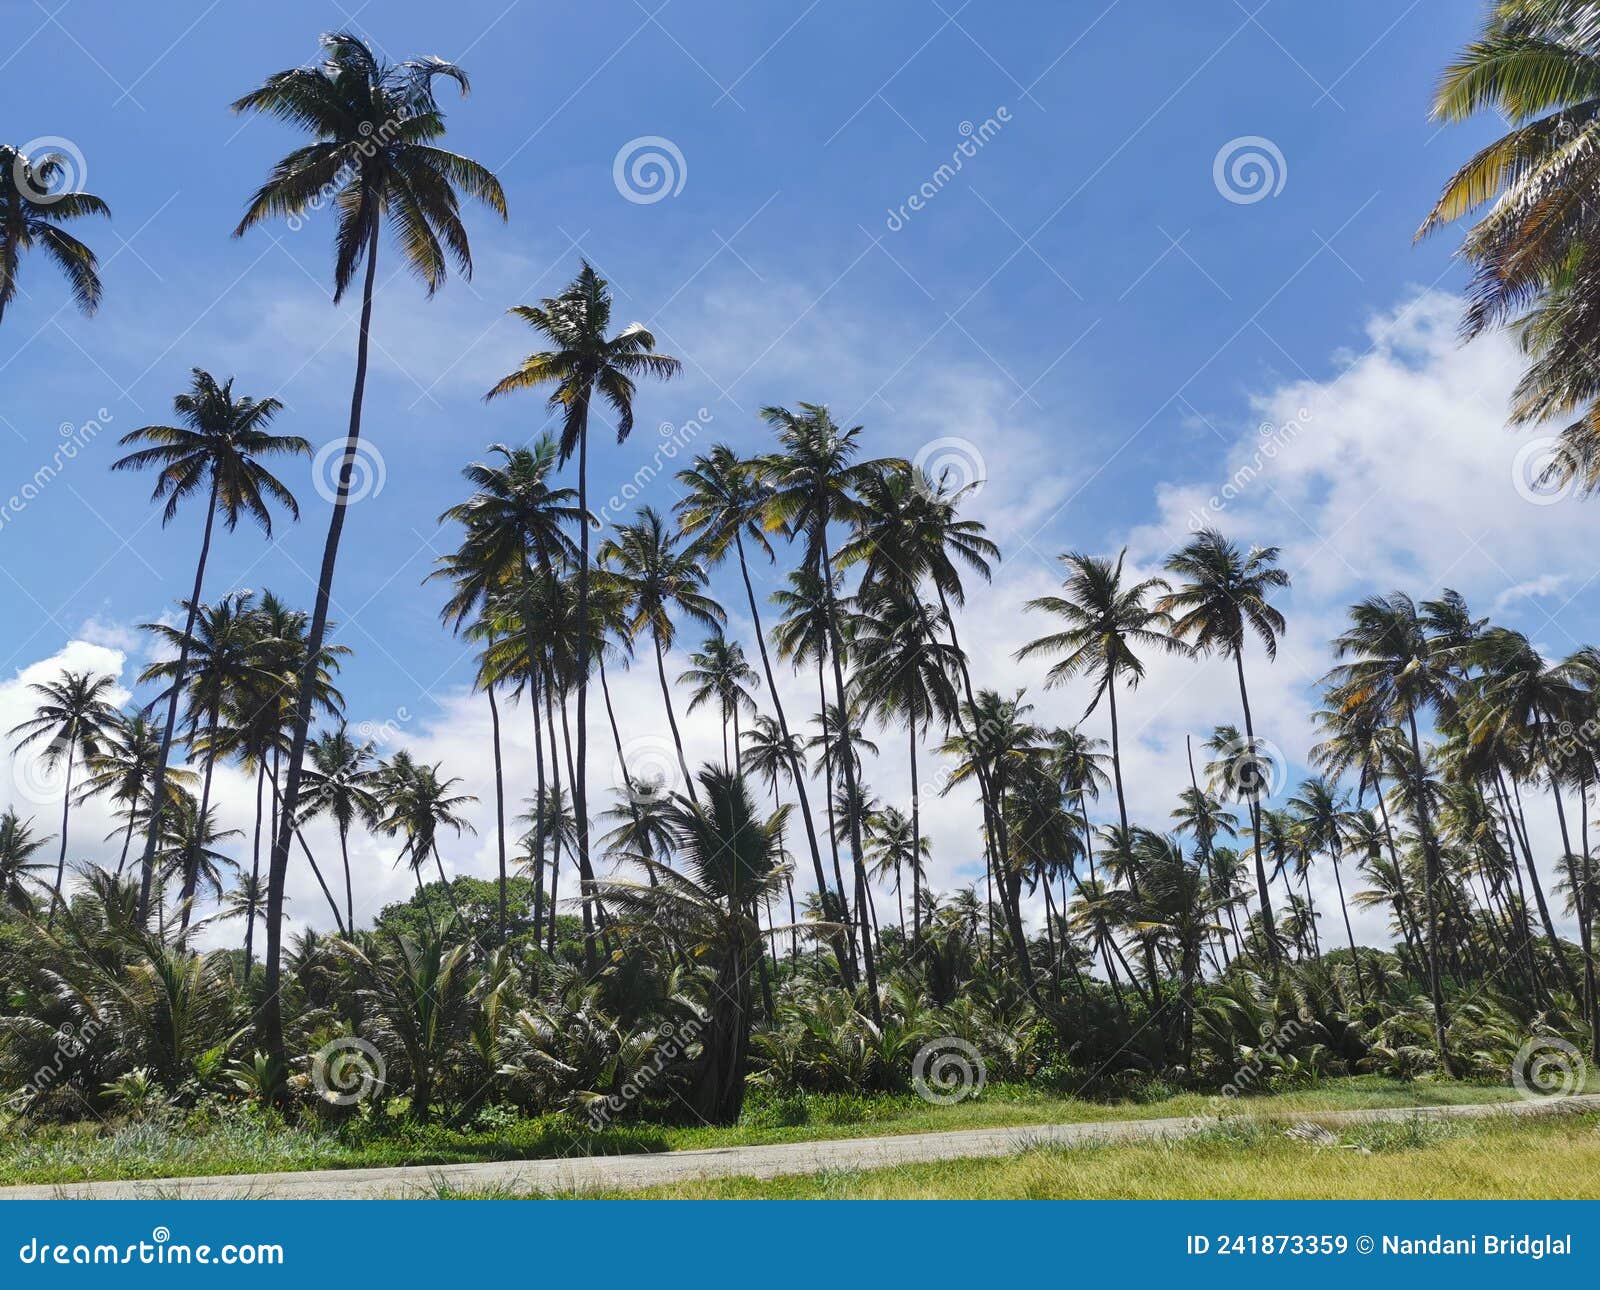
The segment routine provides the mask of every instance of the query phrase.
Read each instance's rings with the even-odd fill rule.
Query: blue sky
[[[1310,691],[1341,604],[1392,584],[1429,594],[1446,578],[1561,653],[1588,627],[1582,539],[1596,522],[1578,504],[1528,505],[1510,475],[1518,445],[1500,427],[1514,363],[1503,341],[1455,347],[1453,236],[1410,241],[1438,188],[1490,124],[1436,131],[1425,111],[1434,76],[1478,18],[1466,3],[1004,3],[910,0],[764,5],[602,0],[581,6],[510,2],[131,6],[42,0],[5,6],[17,43],[0,69],[11,141],[69,139],[115,220],[80,229],[105,259],[105,307],[82,319],[47,266],[30,262],[0,336],[0,445],[16,488],[56,452],[61,428],[104,418],[105,431],[0,530],[9,614],[0,618],[0,681],[89,660],[130,673],[147,653],[132,626],[166,610],[190,577],[199,516],[160,529],[143,480],[109,474],[117,433],[163,419],[196,364],[289,405],[279,424],[321,445],[342,433],[354,348],[354,302],[331,306],[328,221],[229,236],[248,194],[296,137],[272,121],[234,118],[226,104],[274,70],[312,59],[318,32],[349,26],[396,58],[435,52],[469,68],[474,94],[448,106],[451,145],[497,170],[509,194],[510,222],[469,216],[478,272],[428,300],[383,249],[366,420],[383,484],[351,514],[335,592],[352,718],[390,727],[478,785],[485,754],[462,649],[437,626],[439,590],[420,581],[449,539],[434,517],[462,495],[458,468],[495,440],[525,440],[547,423],[535,396],[483,406],[481,393],[530,346],[504,309],[557,291],[587,254],[614,283],[620,316],[647,320],[686,367],[683,380],[643,391],[634,441],[596,446],[594,495],[602,501],[656,451],[657,425],[704,421],[703,439],[757,449],[761,405],[814,399],[867,426],[874,452],[945,453],[988,479],[976,505],[1007,553],[996,587],[975,599],[967,633],[983,684],[1030,687],[1051,719],[1075,719],[1079,698],[1038,694],[1038,672],[1008,661],[1031,627],[1019,605],[1048,589],[1054,553],[1074,546],[1153,563],[1243,464],[1250,477],[1218,521],[1244,539],[1283,543],[1296,579],[1290,648],[1259,683],[1288,757],[1303,753]],[[1225,674],[1163,663],[1142,694],[1134,798],[1159,814],[1178,786],[1183,733],[1235,718]],[[328,512],[302,463],[288,475],[307,516],[266,543],[246,530],[221,540],[209,589],[267,586],[306,604]],[[673,193],[631,201],[614,180],[619,155],[641,138],[668,140]],[[967,808],[949,804],[937,870],[950,882],[972,871]],[[659,721],[647,677],[624,680],[624,714],[649,732]],[[1227,164],[1240,150],[1267,158],[1267,193],[1258,197]],[[937,174],[970,133],[985,140],[952,176]],[[887,751],[880,784],[893,797],[902,773]],[[453,860],[471,870],[486,856],[486,836]],[[665,478],[641,499],[670,507]],[[889,217],[920,192],[923,209]]]

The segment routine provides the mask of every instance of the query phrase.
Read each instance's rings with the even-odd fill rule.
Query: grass
[[[456,1163],[681,1150],[966,1129],[1217,1114],[1218,1099],[1191,1093],[1135,1100],[1088,1101],[1015,1085],[990,1085],[978,1099],[951,1106],[932,1106],[913,1096],[830,1095],[767,1101],[752,1099],[743,1123],[727,1128],[622,1124],[595,1131],[583,1120],[560,1116],[503,1119],[470,1130],[366,1120],[340,1129],[293,1126],[239,1109],[183,1121],[41,1127],[25,1134],[11,1127],[0,1140],[0,1185]],[[1501,1100],[1515,1096],[1511,1088],[1446,1082],[1408,1082],[1375,1075],[1329,1079],[1306,1089],[1226,1102],[1229,1112],[1282,1115],[1370,1107],[1461,1104]]]
[[[1471,1198],[1600,1199],[1600,1116],[1585,1114],[1544,1118],[1506,1117],[1445,1122],[1416,1119],[1342,1130],[1333,1144],[1319,1145],[1287,1136],[1281,1124],[1229,1122],[1191,1138],[1173,1142],[1038,1148],[1004,1159],[951,1161],[867,1171],[839,1170],[767,1180],[744,1178],[697,1181],[632,1193],[587,1193],[589,1197],[708,1199],[1466,1199]]]

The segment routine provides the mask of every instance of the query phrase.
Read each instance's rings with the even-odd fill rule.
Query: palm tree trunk
[[[192,906],[197,894],[198,871],[200,858],[198,849],[204,836],[211,795],[216,754],[216,736],[220,714],[219,708],[214,705],[209,714],[206,758],[197,823],[197,837],[191,840],[191,853],[186,862],[180,899],[181,912],[179,933],[180,939],[186,936],[192,916]]]
[[[533,726],[536,776],[536,789],[534,801],[534,856],[538,880],[535,887],[533,917],[534,943],[537,947],[542,937],[544,888],[542,878],[546,831],[545,825],[546,783],[543,736],[540,715],[540,693],[535,678],[538,670],[534,660],[536,656],[530,653],[529,663],[528,688]]]
[[[130,803],[128,824],[124,833],[124,838],[118,865],[115,873],[119,879],[124,871],[134,831],[137,794],[134,801]]]
[[[1247,804],[1252,825],[1260,920],[1273,975],[1276,980],[1279,955],[1273,910],[1262,855],[1262,844],[1259,800],[1252,800]],[[1250,756],[1254,756],[1256,746],[1241,649],[1235,649],[1234,655],[1246,733],[1250,748]]]
[[[269,865],[267,900],[266,980],[262,1030],[263,1048],[281,1066],[288,1065],[282,1025],[281,972],[283,906],[290,846],[297,807],[320,657],[325,639],[339,544],[346,516],[352,475],[359,448],[380,226],[375,220],[369,236],[358,338],[357,362],[347,437],[338,478],[338,485],[321,564],[304,662],[299,682],[288,770]]]
[[[838,832],[834,806],[835,786],[833,778],[833,743],[827,712],[827,700],[822,656],[819,652],[817,659],[817,679],[819,699],[818,718],[821,724],[826,815],[832,863],[840,900],[840,921],[845,925],[848,950],[849,974],[853,981],[856,967],[856,929],[850,914],[850,905],[842,872],[838,843]]]
[[[1331,851],[1331,859],[1342,916],[1347,933],[1347,940],[1350,948],[1359,999],[1363,1005],[1366,1001],[1366,994],[1362,979],[1360,959],[1357,951],[1342,885],[1340,869],[1340,849],[1336,840]]]
[[[1448,1019],[1445,1008],[1439,962],[1439,941],[1437,885],[1441,876],[1441,866],[1426,797],[1422,756],[1414,707],[1408,705],[1407,714],[1412,753],[1415,788],[1415,809],[1422,838],[1425,864],[1425,898],[1428,922],[1427,955],[1430,994],[1434,1011],[1434,1033],[1440,1059],[1447,1075],[1455,1079],[1456,1073],[1447,1042]]]
[[[654,654],[667,717],[676,752],[677,758],[688,796],[692,802],[698,805],[698,798],[693,777],[688,766],[680,731],[676,719],[664,663],[664,654],[659,631],[652,625],[652,638]]]
[[[1518,830],[1529,879],[1557,968],[1567,989],[1576,1000],[1580,994],[1580,988],[1575,974],[1561,947],[1528,839],[1524,810],[1517,781],[1512,777],[1511,784],[1518,820]]]
[[[61,838],[56,875],[52,893],[51,907],[47,919],[47,930],[51,927],[60,901],[64,878],[64,870],[68,844],[68,827],[70,816],[72,774],[76,750],[76,720],[74,719],[66,741],[67,764],[63,797]]]
[[[920,948],[921,936],[921,840],[918,768],[915,713],[908,714],[908,745],[910,765],[911,790],[912,854],[911,866],[913,874],[913,954]]]
[[[785,748],[790,748],[792,737],[780,696],[755,596],[740,532],[735,528],[735,544],[753,626],[772,703]],[[806,786],[803,764],[796,764],[790,769],[799,802],[819,897],[826,897],[827,885]],[[847,959],[835,936],[836,955],[843,971]]]
[[[552,696],[553,685],[548,675],[545,679],[544,692],[546,723],[550,747],[551,798],[558,811],[550,837],[551,853],[550,908],[549,915],[548,953],[554,956],[557,942],[557,920],[561,822],[559,816],[561,793],[560,761]]]
[[[260,848],[263,812],[263,792],[267,762],[264,752],[258,763],[252,849],[252,881],[246,908],[245,961],[245,976],[247,983],[253,961],[254,932],[258,914],[257,899],[260,875]]]
[[[507,939],[507,883],[508,885],[503,770],[500,725],[497,704],[494,693],[494,686],[491,681],[486,687],[491,717],[494,772],[498,859],[498,893],[497,910],[498,944],[503,946]]]
[[[353,891],[347,841],[348,833],[347,827],[341,823],[339,829],[341,860],[346,886],[346,928],[353,933],[354,929],[353,906]]]
[[[590,657],[591,652],[589,610],[590,572],[590,515],[587,505],[587,435],[591,389],[586,386],[579,394],[576,410],[579,464],[580,562],[578,574],[578,680],[576,726],[576,770],[571,778],[578,847],[577,858],[581,885],[580,900],[584,921],[584,951],[586,971],[592,976],[598,968],[594,931],[589,902],[593,891],[594,878],[590,861],[590,840],[587,803],[587,708]]]
[[[843,764],[848,808],[851,851],[859,889],[868,893],[859,816],[856,806],[858,801],[857,780],[850,738],[849,713],[846,704],[842,659],[843,643],[833,585],[831,556],[824,522],[819,529],[819,546],[822,558],[824,596],[835,690],[840,719],[845,724],[842,730]],[[875,1024],[881,1026],[882,1020],[874,955],[872,951],[866,910],[857,910],[862,922],[863,962],[870,1014]]]
[[[214,529],[218,481],[213,471],[201,546],[172,686],[159,754],[156,763],[147,836],[141,869],[139,911],[141,921],[148,917],[155,856],[165,804],[166,771],[177,722],[177,713],[186,675],[189,646],[199,608],[204,576]]]

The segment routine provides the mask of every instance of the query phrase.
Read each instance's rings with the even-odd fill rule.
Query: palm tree
[[[743,650],[737,641],[729,641],[719,629],[708,637],[699,650],[689,656],[690,667],[680,674],[677,681],[691,688],[689,713],[714,701],[719,707],[723,722],[724,770],[730,771],[728,728],[731,720],[733,732],[733,746],[736,751],[740,742],[739,713],[755,714],[756,705],[750,689],[759,685],[759,677],[749,665]]]
[[[588,518],[588,432],[591,407],[597,395],[616,414],[618,443],[628,439],[634,424],[635,377],[672,378],[682,367],[678,359],[656,352],[654,335],[640,323],[631,323],[609,337],[612,303],[608,285],[585,260],[576,279],[558,296],[544,299],[538,306],[517,306],[509,312],[527,323],[552,347],[529,354],[517,369],[503,378],[485,395],[488,400],[510,392],[553,386],[548,403],[563,416],[558,462],[563,465],[576,454],[578,462],[578,506],[581,516]],[[579,865],[584,883],[591,882],[587,796],[587,699],[591,654],[589,522],[580,524],[577,606],[577,656],[576,762],[573,794],[579,829]],[[586,955],[593,959],[593,934],[586,938]]]
[[[93,314],[101,301],[102,288],[96,255],[90,248],[58,226],[63,222],[92,215],[110,217],[110,207],[101,199],[88,193],[62,190],[62,186],[70,177],[61,157],[51,154],[31,159],[13,145],[0,145],[0,320],[18,292],[19,261],[23,253],[38,248],[58,267],[67,280],[74,302],[86,314]]]
[[[869,857],[874,861],[871,873],[879,882],[892,876],[899,907],[899,922],[902,939],[907,936],[902,880],[903,869],[910,868],[913,879],[914,903],[921,900],[923,876],[932,845],[916,833],[912,820],[896,807],[888,806],[871,812],[866,818],[866,834]],[[914,908],[913,915],[916,930],[913,934],[920,938],[920,912]]]
[[[1449,706],[1453,682],[1448,659],[1435,647],[1412,599],[1399,591],[1385,597],[1371,597],[1350,608],[1351,626],[1333,642],[1337,658],[1347,659],[1329,672],[1331,702],[1340,710],[1366,709],[1386,721],[1398,721],[1406,727],[1410,744],[1411,803],[1421,836],[1428,929],[1426,952],[1436,1048],[1445,1071],[1453,1077],[1456,1069],[1447,1044],[1447,1018],[1439,962],[1439,886],[1442,875],[1439,851],[1433,827],[1417,718],[1419,709]]]
[[[264,458],[281,455],[310,456],[310,444],[300,436],[275,434],[267,428],[283,406],[277,398],[234,397],[232,377],[220,385],[211,374],[195,367],[191,374],[191,388],[172,400],[179,425],[149,425],[122,437],[122,446],[147,445],[113,462],[113,471],[155,468],[159,471],[151,501],[165,501],[162,523],[169,525],[186,499],[203,491],[207,499],[201,544],[176,663],[170,670],[171,683],[152,793],[154,802],[141,873],[141,901],[147,910],[155,844],[159,834],[168,761],[187,673],[187,646],[193,634],[217,515],[231,533],[243,517],[252,519],[270,540],[272,533],[271,502],[281,506],[296,521],[300,513],[293,494],[263,463]]]
[[[461,914],[444,870],[438,844],[439,832],[448,827],[458,836],[475,830],[460,810],[478,799],[472,795],[452,793],[460,778],[441,778],[439,765],[419,764],[402,752],[378,767],[373,787],[383,816],[375,826],[387,835],[404,834],[406,840],[399,859],[408,862],[413,871],[420,898],[423,894],[422,868],[430,858],[434,861],[442,888],[459,918]]]
[[[1600,297],[1600,281],[1592,251],[1598,231],[1592,204],[1590,154],[1600,130],[1600,84],[1593,69],[1600,54],[1600,32],[1586,6],[1567,0],[1503,0],[1491,7],[1482,32],[1444,72],[1433,99],[1433,119],[1456,124],[1489,109],[1512,128],[1479,151],[1452,176],[1418,233],[1423,236],[1494,203],[1464,238],[1461,254],[1473,268],[1463,329],[1469,338],[1510,321],[1531,361],[1513,396],[1511,418],[1514,424],[1536,424],[1557,416],[1579,414],[1561,433],[1565,450],[1554,457],[1548,475],[1577,481],[1589,493],[1600,483],[1600,426],[1595,401],[1600,392],[1600,370],[1593,361]]]
[[[857,494],[880,473],[899,464],[893,460],[859,461],[861,426],[844,429],[835,424],[826,406],[801,402],[798,413],[775,405],[764,408],[760,416],[778,433],[779,450],[760,459],[761,476],[771,489],[766,508],[768,529],[781,528],[804,542],[804,564],[820,577],[828,653],[831,660],[836,703],[845,725],[840,743],[849,747],[849,720],[843,670],[845,651],[842,618],[836,598],[830,526],[837,524],[855,525],[866,511]],[[882,1021],[867,909],[868,886],[859,816],[851,812],[850,838],[869,1007],[875,1022]],[[859,801],[853,757],[844,757],[845,800]]]
[[[1355,812],[1350,809],[1348,801],[1325,776],[1317,776],[1304,780],[1287,807],[1296,814],[1296,826],[1308,853],[1326,852],[1331,861],[1354,970],[1358,994],[1362,1002],[1367,1000],[1361,969],[1361,962],[1354,940],[1344,891],[1340,864],[1345,835],[1357,825]]]
[[[597,557],[608,581],[623,597],[628,630],[634,637],[648,630],[654,649],[658,678],[683,780],[691,800],[697,796],[674,711],[665,666],[665,654],[675,641],[674,611],[704,627],[719,631],[726,622],[726,612],[705,591],[706,573],[692,547],[682,546],[661,515],[651,507],[644,507],[633,523],[619,526],[615,535],[602,545]]]
[[[449,577],[455,588],[442,613],[457,631],[474,612],[481,615],[471,634],[489,642],[479,680],[488,696],[496,734],[497,812],[500,857],[500,925],[504,938],[506,885],[502,782],[495,686],[502,678],[505,651],[495,649],[495,638],[519,627],[528,661],[540,658],[535,606],[530,602],[538,587],[553,591],[559,565],[576,556],[577,548],[563,526],[583,520],[573,489],[551,487],[550,480],[557,463],[558,447],[550,436],[542,436],[529,448],[492,444],[488,452],[501,459],[495,463],[472,462],[462,473],[475,490],[468,500],[444,511],[439,522],[458,521],[465,530],[457,551],[442,556],[429,578]],[[536,748],[539,744],[537,680],[529,680]],[[543,821],[535,824],[535,834],[542,834]]]
[[[89,775],[79,792],[80,803],[96,796],[108,795],[127,817],[117,871],[120,876],[126,864],[134,832],[134,817],[149,797],[161,746],[161,730],[150,721],[146,711],[128,715],[119,714],[114,725],[108,728],[103,746],[88,765]],[[190,787],[198,777],[182,767],[171,767],[166,774],[170,805],[174,789]]]
[[[936,721],[948,728],[960,707],[953,678],[960,664],[959,651],[938,639],[934,632],[935,613],[901,586],[886,586],[873,593],[859,620],[853,644],[860,662],[855,678],[855,699],[863,712],[875,714],[886,723],[897,722],[906,725],[911,781],[910,847],[912,854],[921,854],[922,840],[918,762],[918,730],[926,731]],[[913,866],[913,944],[921,943],[921,869]]]
[[[197,818],[210,819],[213,776],[220,743],[219,729],[222,712],[238,694],[260,684],[263,672],[269,668],[272,641],[260,635],[252,607],[253,592],[243,591],[228,594],[213,605],[189,607],[190,636],[182,639],[176,629],[163,623],[142,624],[169,650],[176,649],[177,659],[164,659],[146,668],[140,675],[141,684],[164,681],[173,686],[183,686],[187,699],[188,741],[191,752],[202,755],[201,791],[196,812]],[[182,928],[187,931],[198,873],[192,864],[182,870]],[[150,815],[158,817],[165,807],[156,807]]]
[[[743,777],[709,765],[699,774],[703,797],[697,802],[678,795],[670,811],[681,869],[674,869],[642,857],[638,861],[656,880],[655,886],[611,881],[603,885],[606,903],[617,909],[622,930],[666,935],[689,960],[709,962],[714,973],[701,1035],[702,1057],[690,1105],[708,1123],[731,1124],[738,1120],[745,1094],[750,1032],[755,1012],[752,978],[763,958],[758,910],[767,896],[781,889],[780,838],[786,808],[764,818],[757,811]]]
[[[8,808],[0,817],[0,901],[21,912],[32,913],[33,906],[28,886],[45,887],[45,883],[32,875],[48,869],[47,861],[35,861],[32,857],[46,845],[50,838],[35,836],[32,830],[32,820],[22,821],[14,809]]]
[[[174,875],[181,876],[180,915],[180,937],[188,933],[194,904],[206,890],[219,900],[224,892],[223,871],[237,869],[238,861],[217,848],[222,842],[244,835],[241,830],[220,828],[215,807],[202,811],[195,798],[185,792],[171,811],[164,812],[163,839],[156,858],[158,872],[164,878]]]
[[[1152,595],[1169,589],[1164,579],[1152,578],[1129,584],[1123,579],[1124,550],[1115,562],[1076,552],[1065,553],[1059,558],[1067,571],[1062,594],[1030,600],[1024,608],[1051,613],[1064,620],[1066,628],[1031,641],[1014,654],[1018,660],[1039,655],[1062,655],[1047,672],[1046,685],[1053,688],[1086,673],[1093,678],[1094,692],[1083,716],[1091,715],[1102,697],[1108,698],[1111,729],[1111,758],[1121,826],[1125,832],[1129,827],[1121,765],[1116,686],[1119,677],[1127,677],[1129,688],[1135,688],[1146,672],[1136,647],[1156,648],[1173,654],[1185,648],[1170,634],[1171,617],[1151,604]]]
[[[1287,625],[1282,614],[1268,602],[1271,592],[1289,587],[1289,575],[1276,564],[1280,549],[1253,547],[1245,553],[1215,528],[1204,528],[1166,561],[1165,569],[1180,580],[1179,585],[1156,601],[1157,610],[1172,617],[1171,632],[1176,639],[1189,641],[1198,654],[1223,654],[1234,661],[1244,718],[1246,737],[1252,750],[1257,747],[1242,655],[1247,636],[1253,633],[1262,644],[1269,661],[1276,657],[1277,641]],[[1261,860],[1261,803],[1256,799],[1247,802],[1253,828],[1257,861],[1258,902],[1264,937],[1275,962],[1273,912]]]
[[[324,815],[332,819],[337,827],[346,889],[346,927],[354,929],[353,892],[348,850],[348,836],[353,825],[359,821],[375,828],[381,807],[376,792],[378,776],[372,743],[358,743],[350,737],[343,721],[336,729],[323,732],[309,746],[310,763],[305,775],[305,788],[299,807],[302,822]]]
[[[709,572],[732,551],[737,557],[767,687],[776,717],[776,737],[781,746],[793,746],[794,738],[778,688],[749,568],[746,540],[772,564],[776,559],[765,524],[768,491],[759,476],[759,462],[741,460],[729,446],[719,443],[676,476],[685,493],[675,507],[681,527]],[[818,893],[828,891],[804,774],[797,772],[798,762],[788,770],[796,790]]]
[[[59,855],[47,925],[52,925],[61,897],[67,851],[74,766],[79,759],[91,760],[98,755],[118,721],[118,714],[109,697],[115,688],[114,677],[64,670],[56,681],[31,683],[28,688],[39,700],[33,716],[9,730],[10,737],[19,737],[17,751],[48,739],[40,758],[45,768],[52,771],[58,766],[65,766]]]
[[[386,217],[406,266],[423,281],[430,296],[444,283],[451,259],[465,278],[472,273],[470,246],[459,212],[459,189],[505,218],[505,198],[497,178],[473,160],[433,146],[445,132],[445,120],[433,92],[434,79],[443,75],[467,94],[469,81],[461,67],[433,57],[386,64],[358,37],[347,32],[324,36],[325,59],[320,66],[291,68],[277,73],[233,104],[234,112],[262,112],[303,128],[315,141],[286,154],[252,197],[234,235],[277,216],[297,219],[329,203],[335,215],[334,303],[338,303],[365,265],[351,410],[309,631],[307,669],[320,657],[326,635],[334,572],[359,448],[380,233]],[[278,829],[273,842],[268,879],[266,994],[263,1030],[269,1057],[284,1061],[280,994],[282,899],[311,716],[312,689],[309,669],[299,690]]]

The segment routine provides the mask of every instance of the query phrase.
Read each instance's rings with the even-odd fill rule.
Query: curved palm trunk
[[[763,668],[778,725],[786,750],[791,744],[791,733],[779,693],[742,542],[740,532],[735,528],[735,546]],[[826,895],[827,884],[805,781],[804,766],[796,763],[790,770],[798,798],[819,897]],[[836,956],[842,967],[847,959],[835,937]]]
[[[1550,946],[1550,950],[1563,983],[1575,999],[1579,996],[1579,985],[1571,966],[1562,950],[1528,838],[1525,816],[1519,786],[1513,776],[1511,783],[1517,820],[1516,828],[1534,897]]]
[[[358,337],[357,361],[347,436],[338,479],[338,485],[323,554],[307,644],[306,656],[299,681],[287,776],[269,864],[267,900],[266,991],[263,1005],[262,1036],[267,1054],[282,1066],[287,1064],[282,1025],[281,972],[283,907],[289,854],[307,744],[318,666],[326,635],[333,580],[360,438],[380,225],[374,221],[369,238]]]
[[[1115,674],[1109,677],[1105,689],[1108,696],[1114,781],[1118,804],[1119,818],[1124,840],[1129,836],[1129,825],[1120,756],[1120,722],[1116,699]],[[1160,976],[1150,936],[1138,935],[1138,939],[1143,951],[1150,992],[1150,1008],[1158,1014],[1163,1005]],[[1136,869],[1130,854],[1128,866],[1129,889],[1135,901],[1143,901]],[[1158,1043],[1158,1056],[1164,1063],[1166,1044],[1166,1027],[1159,1025],[1154,1027]],[[1136,974],[1129,968],[1128,973],[1134,986],[1143,995]]]
[[[346,926],[349,932],[354,932],[353,901],[353,888],[348,850],[348,828],[343,824],[339,824],[339,833],[341,860],[346,888]]]
[[[115,872],[116,876],[120,878],[124,871],[130,849],[134,829],[137,795],[129,805],[129,817],[127,826],[124,833],[123,843],[118,865]]]
[[[545,818],[546,779],[539,688],[535,681],[536,669],[533,661],[536,655],[530,654],[529,665],[528,689],[533,727],[536,777],[536,790],[534,802],[534,838],[535,885],[533,917],[534,945],[538,946],[543,934],[544,891],[543,872],[546,835]]]
[[[843,769],[847,799],[852,860],[857,876],[858,892],[870,896],[864,860],[859,813],[854,807],[859,799],[856,775],[850,740],[849,714],[846,703],[842,661],[843,645],[833,587],[831,556],[824,522],[819,535],[819,545],[822,557],[824,597],[830,642],[830,651],[836,698],[842,723]],[[862,895],[858,895],[858,913],[862,928],[863,963],[870,1013],[874,1022],[881,1026],[882,1019],[871,931]]]
[[[148,917],[155,856],[165,804],[166,771],[177,722],[177,713],[187,669],[188,649],[199,607],[205,571],[214,529],[218,482],[213,472],[201,546],[170,696],[159,754],[156,762],[147,837],[142,861],[138,910],[141,921]]]
[[[1248,804],[1252,827],[1260,919],[1274,979],[1277,973],[1279,954],[1273,909],[1263,862],[1260,811],[1260,801],[1253,800]],[[1252,717],[1242,660],[1242,650],[1234,650],[1234,657],[1247,737],[1253,757],[1255,746],[1255,740]]]
[[[503,769],[500,724],[497,703],[494,693],[494,687],[491,682],[486,688],[491,716],[498,857],[497,923],[499,944],[503,946],[507,939],[507,888],[508,884]],[[346,859],[346,876],[348,889],[348,863]]]
[[[76,719],[67,739],[67,767],[64,786],[61,837],[57,868],[49,914],[47,918],[47,930],[51,927],[59,905],[64,881],[64,872],[68,843],[68,827],[70,816],[72,774],[76,748]]]

